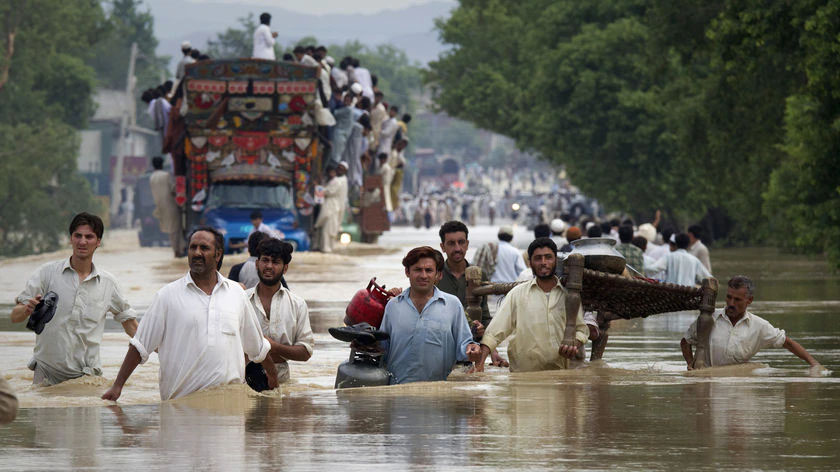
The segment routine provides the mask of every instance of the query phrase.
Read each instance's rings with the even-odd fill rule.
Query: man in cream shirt
[[[522,283],[511,290],[485,330],[481,343],[481,361],[476,364],[477,370],[482,371],[486,356],[509,336],[515,335],[508,348],[511,371],[532,371],[565,369],[569,368],[569,359],[574,358],[588,338],[589,330],[584,322],[582,307],[576,315],[575,345],[561,345],[566,324],[566,293],[555,274],[557,248],[552,239],[543,237],[536,239],[529,245],[528,252],[535,278],[529,282]]]
[[[709,345],[711,366],[721,366],[748,362],[762,348],[785,348],[813,367],[820,367],[819,363],[797,342],[786,336],[785,331],[774,327],[767,321],[747,311],[747,307],[752,303],[754,287],[752,280],[744,276],[736,276],[728,281],[725,310],[715,310],[713,317],[714,323],[710,334]],[[698,343],[697,328],[697,320],[689,328],[681,342],[681,349],[689,370],[693,369],[695,360],[692,347]]]
[[[193,231],[189,239],[188,254],[190,270],[185,276],[163,287],[157,294],[141,320],[113,386],[101,396],[107,400],[117,400],[126,381],[138,365],[146,362],[152,352],[157,351],[160,362],[160,389],[161,401],[178,398],[196,391],[219,385],[244,382],[246,354],[253,362],[261,362],[267,374],[270,388],[277,387],[277,371],[273,361],[268,356],[270,344],[262,335],[257,317],[243,290],[239,284],[224,277],[218,272],[223,256],[224,238],[215,228],[199,227]]]
[[[53,290],[58,296],[58,305],[53,318],[36,337],[34,353],[28,367],[34,371],[33,383],[37,385],[52,385],[85,375],[102,376],[99,352],[107,314],[112,315],[116,321],[121,323],[126,334],[133,336],[137,328],[136,316],[112,274],[97,268],[93,263],[93,255],[101,243],[104,230],[103,222],[98,216],[87,213],[79,213],[72,219],[69,229],[70,244],[73,252],[71,257],[43,264],[28,281],[24,289],[16,298],[17,305],[12,309],[10,318],[13,323],[26,321],[46,293]]]
[[[281,279],[288,269],[293,249],[291,244],[274,239],[268,239],[261,242],[256,249],[256,265],[260,283],[245,292],[257,315],[263,335],[267,338],[271,346],[270,355],[277,366],[279,383],[286,382],[289,378],[288,360],[306,362],[313,353],[314,339],[310,324],[307,305],[303,299],[282,286]]]

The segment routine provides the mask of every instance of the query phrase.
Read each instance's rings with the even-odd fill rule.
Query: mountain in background
[[[158,55],[172,55],[171,69],[180,57],[180,43],[187,39],[199,50],[206,48],[207,41],[228,28],[239,26],[238,18],[247,16],[251,12],[256,17],[265,10],[272,14],[272,30],[278,32],[278,41],[285,49],[303,36],[315,36],[321,44],[341,44],[355,39],[369,46],[390,43],[404,50],[410,59],[417,61],[424,65],[429,61],[435,59],[444,48],[433,29],[435,19],[448,16],[455,3],[448,0],[437,1],[398,10],[386,10],[373,14],[352,14],[312,15],[245,2],[240,4],[218,3],[196,3],[185,0],[145,0],[144,4],[150,9],[155,21],[155,33],[159,41]]]

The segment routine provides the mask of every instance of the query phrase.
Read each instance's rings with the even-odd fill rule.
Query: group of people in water
[[[72,256],[44,264],[32,275],[19,295],[11,315],[13,323],[27,320],[48,291],[57,294],[58,302],[53,319],[37,337],[32,362],[33,384],[50,385],[85,375],[102,375],[99,350],[107,314],[121,323],[131,342],[114,383],[101,397],[117,401],[130,374],[156,351],[160,362],[160,397],[164,401],[214,386],[244,381],[247,361],[263,366],[270,389],[289,379],[287,360],[306,361],[312,356],[314,344],[306,302],[287,288],[283,280],[292,257],[292,245],[264,234],[252,254],[259,282],[248,289],[219,273],[224,255],[224,235],[208,225],[193,229],[188,240],[188,273],[159,290],[140,322],[113,276],[95,266],[92,259],[103,238],[104,225],[98,216],[83,212],[74,217],[68,229]],[[518,372],[566,369],[593,334],[585,322],[583,310],[566,314],[566,291],[557,276],[558,248],[550,237],[537,237],[528,246],[527,255],[532,275],[510,290],[492,318],[484,301],[481,319],[470,323],[465,315],[466,277],[469,230],[461,221],[449,221],[440,226],[440,251],[428,245],[411,249],[401,261],[410,287],[392,289],[380,328],[390,336],[379,348],[385,352],[385,366],[393,376],[393,383],[445,380],[457,363],[470,364],[471,371],[482,371],[488,356],[493,364]],[[760,349],[784,347],[813,366],[820,365],[802,346],[765,320],[747,311],[753,299],[754,283],[745,276],[729,279],[724,309],[716,310],[710,338],[711,366],[748,362]],[[698,337],[695,322],[687,331],[680,345],[690,370]],[[576,317],[574,343],[562,343],[567,315]],[[511,336],[505,360],[495,349]],[[262,232],[256,224],[251,236]]]

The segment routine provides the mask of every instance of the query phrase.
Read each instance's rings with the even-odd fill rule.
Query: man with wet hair
[[[656,273],[664,270],[664,282],[687,286],[693,286],[702,282],[704,278],[713,277],[709,272],[697,258],[687,252],[689,241],[689,237],[684,233],[680,233],[672,237],[673,241],[674,250],[670,252],[664,257],[654,262],[650,267],[646,268],[647,273]]]
[[[256,313],[263,334],[269,342],[271,346],[269,355],[276,364],[278,372],[278,381],[282,383],[289,380],[288,360],[303,362],[308,361],[313,352],[314,338],[310,325],[308,308],[304,299],[294,294],[282,285],[281,281],[289,266],[293,250],[291,244],[273,239],[264,239],[256,249],[256,267],[260,282],[254,287],[247,290],[246,294]]]
[[[98,216],[83,212],[74,216],[68,228],[72,253],[70,257],[42,265],[27,282],[23,290],[16,298],[17,305],[12,309],[10,319],[15,323],[27,320],[44,295],[51,291],[58,295],[58,305],[53,318],[36,337],[33,359],[29,363],[29,368],[34,371],[33,385],[51,385],[86,375],[102,376],[99,350],[104,330],[106,316],[110,313],[129,336],[134,336],[137,326],[136,315],[113,276],[109,273],[98,269],[93,263],[94,253],[100,245],[104,230],[103,222]]]
[[[748,306],[752,303],[755,284],[748,277],[739,275],[729,279],[724,310],[718,309],[713,314],[713,323],[709,339],[709,355],[711,366],[720,366],[744,363],[748,362],[759,350],[767,348],[785,348],[814,368],[821,368],[820,364],[797,342],[786,336],[785,331],[774,327],[766,320],[747,311]],[[697,319],[690,326],[680,343],[681,348],[688,370],[693,370],[695,361],[693,348],[698,342]]]
[[[392,383],[397,384],[412,382],[446,380],[457,361],[480,361],[479,347],[473,340],[463,307],[458,298],[442,291],[435,286],[442,274],[444,261],[441,253],[427,246],[411,249],[402,262],[411,286],[390,300],[386,306],[380,329],[390,334],[390,340],[383,343],[386,368],[393,374]]]
[[[274,49],[275,39],[279,34],[276,32],[272,32],[270,28],[271,15],[265,12],[260,15],[260,25],[254,30],[253,41],[252,57],[260,59],[275,60],[276,58]]]
[[[441,278],[437,283],[437,288],[458,298],[464,308],[466,308],[466,295],[467,281],[465,276],[466,268],[470,265],[464,256],[469,248],[468,227],[461,221],[453,220],[445,223],[440,227],[439,234],[441,241],[440,248],[446,255]],[[480,341],[486,327],[492,319],[490,315],[486,295],[481,302],[481,320],[474,320],[471,325],[475,334],[474,339]],[[494,350],[491,354],[491,363],[496,366],[508,366],[507,362]],[[487,274],[482,273],[482,281],[488,281]]]
[[[190,234],[188,249],[189,271],[185,276],[163,287],[156,295],[141,321],[112,387],[101,396],[106,400],[118,400],[125,383],[138,365],[146,362],[152,352],[157,352],[160,363],[160,396],[163,401],[181,397],[196,391],[224,384],[243,383],[245,374],[245,355],[264,366],[270,388],[277,387],[277,369],[269,354],[271,346],[269,341],[263,337],[258,318],[245,292],[239,284],[226,278],[219,273],[224,253],[224,237],[217,229],[201,225]]]
[[[509,336],[514,335],[508,347],[511,371],[534,371],[564,369],[569,368],[569,360],[576,356],[588,337],[589,331],[584,321],[582,307],[572,316],[576,316],[575,345],[561,345],[566,325],[566,292],[555,274],[557,260],[555,243],[549,238],[538,238],[528,246],[528,255],[535,278],[513,288],[507,295],[486,330],[481,342],[481,360],[477,365],[478,371],[482,370],[485,357]]]

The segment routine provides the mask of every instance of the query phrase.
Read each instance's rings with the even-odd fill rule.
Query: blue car
[[[255,210],[260,210],[263,215],[263,223],[283,233],[284,240],[292,244],[296,251],[309,251],[310,243],[308,232],[298,227],[298,220],[294,207],[291,189],[287,185],[249,182],[223,182],[213,184],[208,195],[207,202],[201,221],[220,230],[225,235],[225,253],[235,252],[230,246],[247,240],[253,226],[250,221],[250,215]]]

